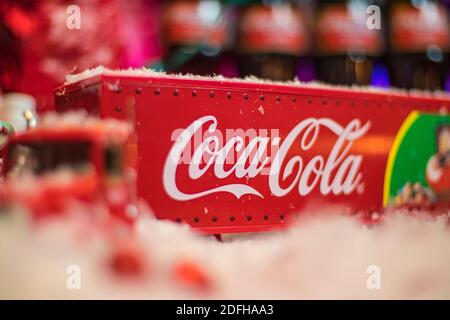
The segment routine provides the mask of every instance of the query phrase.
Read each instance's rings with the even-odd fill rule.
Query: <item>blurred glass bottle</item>
[[[163,62],[163,69],[168,72],[172,72],[189,73],[201,75],[208,75],[217,74],[218,67],[221,55],[228,46],[231,40],[230,23],[228,15],[228,10],[222,5],[221,1],[215,0],[175,0],[169,2],[165,8],[163,20],[163,35],[166,50]]]
[[[383,20],[381,16],[383,9],[383,0],[328,0],[326,1],[318,1],[315,29],[316,41],[316,71],[318,80],[329,83],[349,85],[353,84],[364,85],[369,85],[372,81],[374,65],[382,56],[384,48]],[[375,11],[371,6],[376,5]]]
[[[448,9],[442,1],[428,0],[407,0],[392,2],[389,9],[389,69],[392,84],[397,87],[436,90],[444,87],[449,63],[450,35]]]
[[[298,6],[294,0],[259,0],[250,2],[250,4],[242,8],[238,28],[238,43],[237,50],[240,75],[245,76],[253,75],[261,78],[281,81],[295,79],[300,56],[304,56],[309,53],[310,45],[310,16]],[[306,5],[301,8],[312,8]]]

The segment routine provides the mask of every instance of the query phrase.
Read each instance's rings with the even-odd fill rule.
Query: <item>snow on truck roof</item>
[[[207,81],[216,80],[222,83],[227,82],[231,83],[266,84],[295,87],[321,89],[330,89],[342,91],[346,91],[350,90],[361,93],[378,93],[388,95],[395,95],[407,97],[428,98],[450,99],[450,95],[446,92],[442,91],[410,90],[393,88],[381,88],[377,87],[352,85],[352,86],[326,84],[314,81],[310,82],[302,82],[296,79],[291,81],[276,81],[260,79],[254,76],[243,78],[228,78],[220,75],[212,76],[201,76],[189,74],[170,74],[145,68],[135,69],[136,68],[122,69],[111,69],[101,66],[91,69],[87,69],[79,73],[66,75],[66,80],[64,85],[69,85],[91,78],[102,75],[110,76],[133,77],[140,77],[167,78],[191,80],[203,80]]]

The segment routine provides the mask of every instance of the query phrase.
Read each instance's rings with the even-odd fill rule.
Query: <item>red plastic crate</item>
[[[275,84],[244,81],[157,75],[131,75],[124,73],[106,72],[59,88],[55,92],[55,104],[58,111],[86,108],[91,114],[134,121],[137,135],[138,169],[138,194],[146,200],[159,218],[186,222],[202,231],[213,233],[260,231],[281,227],[292,217],[306,209],[315,209],[330,205],[344,206],[350,212],[378,210],[392,198],[393,190],[388,190],[393,168],[393,160],[403,133],[419,113],[436,113],[450,108],[450,99],[447,95],[439,98],[399,93],[288,84]],[[183,147],[175,141],[176,136],[199,119],[203,119],[202,125],[195,127],[203,133],[215,129],[209,136],[212,141],[222,135],[223,143],[209,143],[213,157],[205,156],[198,166],[186,154],[183,162],[175,166],[169,157],[170,152]],[[232,170],[241,151],[236,153],[223,166],[217,157],[218,151],[227,143],[236,149],[231,139],[238,141],[246,135],[242,149],[249,145],[251,141],[268,141],[270,152],[266,153],[269,160],[261,173],[256,162],[250,175],[243,175],[248,164],[238,165],[238,170]],[[208,135],[197,134],[191,149],[195,151]],[[420,152],[423,143],[419,143],[412,152]],[[443,122],[450,123],[449,117],[441,116]],[[210,166],[205,169],[206,163],[212,158]],[[285,146],[285,156],[279,151]]]

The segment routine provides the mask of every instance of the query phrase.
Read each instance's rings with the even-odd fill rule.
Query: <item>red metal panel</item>
[[[309,207],[341,205],[353,212],[381,209],[383,199],[383,181],[390,148],[401,125],[412,110],[435,111],[450,107],[450,100],[362,91],[229,81],[162,77],[139,77],[103,75],[57,89],[56,105],[58,110],[92,106],[85,101],[89,95],[79,94],[91,88],[99,95],[98,115],[131,120],[135,122],[138,141],[138,192],[150,205],[159,218],[186,222],[202,231],[213,233],[259,231],[283,226],[293,214]],[[267,140],[271,151],[267,156],[272,156],[264,171],[242,177],[241,172],[248,167],[248,163],[237,170],[232,170],[238,156],[224,166],[215,161],[203,174],[199,173],[206,166],[207,156],[199,167],[192,164],[192,159],[175,166],[175,176],[171,177],[167,158],[176,142],[176,135],[199,119],[206,119],[201,127],[203,133],[216,124],[216,130],[208,135],[220,139],[219,149],[229,142],[238,128]],[[274,162],[274,156],[284,144],[287,150],[283,162]],[[243,149],[251,142],[253,136],[244,141]],[[73,95],[81,96],[78,100],[67,98]],[[291,144],[287,142],[290,134],[294,138]],[[200,136],[199,143],[209,136]],[[166,175],[166,188],[162,181]],[[295,127],[300,131],[294,136]],[[276,178],[276,167],[280,174]],[[193,151],[199,146],[194,143]]]

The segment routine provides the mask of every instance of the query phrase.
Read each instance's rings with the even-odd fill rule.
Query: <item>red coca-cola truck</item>
[[[340,211],[351,213],[371,213],[391,205],[439,206],[448,202],[448,190],[438,190],[433,187],[449,184],[435,182],[448,177],[450,144],[450,136],[440,135],[450,123],[447,111],[450,107],[450,97],[444,94],[416,93],[356,88],[343,88],[293,83],[276,83],[230,79],[168,75],[144,70],[132,71],[114,71],[99,69],[73,76],[70,81],[55,91],[56,111],[83,109],[96,116],[126,120],[134,124],[137,144],[137,193],[146,200],[158,218],[187,223],[200,231],[217,234],[232,232],[264,231],[285,226],[290,220],[309,211],[318,211],[329,206],[338,206]],[[431,175],[428,169],[430,160],[436,164]]]

